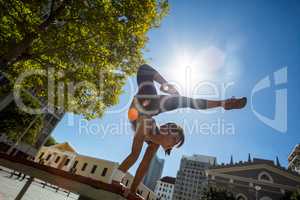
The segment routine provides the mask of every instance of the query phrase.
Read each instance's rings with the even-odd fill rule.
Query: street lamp
[[[258,200],[258,191],[260,191],[262,189],[261,186],[257,185],[254,187],[256,191],[256,200]]]

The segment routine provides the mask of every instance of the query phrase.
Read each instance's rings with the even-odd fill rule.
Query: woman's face
[[[161,144],[164,149],[165,150],[173,148],[175,145],[179,143],[180,139],[178,134],[173,132],[174,133],[170,133],[170,132],[171,131],[166,128],[161,128],[160,130],[160,134],[164,136],[163,139],[162,143]]]

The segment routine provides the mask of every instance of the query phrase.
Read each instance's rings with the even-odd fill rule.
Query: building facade
[[[41,130],[36,138],[36,142],[33,145],[20,141],[17,144],[13,141],[7,137],[6,133],[1,133],[1,129],[0,132],[0,152],[4,152],[8,153],[12,155],[16,155],[22,157],[35,157],[37,154],[39,150],[46,142],[51,135],[52,132],[60,121],[64,115],[64,112],[62,112],[57,110],[53,112],[52,113],[48,112],[41,114],[43,117],[43,126]],[[39,99],[44,107],[46,107],[45,102],[40,97]],[[24,131],[26,131],[27,127],[26,128],[25,126]]]
[[[34,146],[34,148],[38,150],[43,146],[44,146],[47,141],[51,135],[53,131],[63,117],[64,116],[64,112],[60,111],[56,111],[52,113],[48,112],[44,114],[43,125],[44,123],[44,125],[38,137]]]
[[[241,200],[279,200],[286,192],[291,191],[295,191],[300,185],[300,176],[297,174],[285,169],[286,168],[281,167],[278,160],[275,165],[273,161],[255,158],[254,157],[253,161],[249,160],[246,162],[241,162],[234,164],[222,165],[210,167],[210,169],[206,170],[206,174],[208,178],[208,187],[213,187],[225,189],[230,192],[234,195],[236,199]]]
[[[157,181],[156,187],[155,188],[155,192],[157,195],[159,200],[172,200],[172,198],[174,190],[176,178],[172,177],[170,177],[166,176]]]
[[[110,184],[112,180],[114,172],[119,166],[118,163],[106,160],[83,155],[78,154],[72,146],[68,143],[64,143],[46,147],[42,147],[36,157],[34,161],[44,165],[49,166],[63,170],[68,172],[74,174],[86,177]],[[140,184],[138,188],[138,193],[146,200],[156,200],[157,196],[155,193],[143,184]],[[122,183],[128,187],[130,187],[132,183],[134,178],[131,174],[127,173],[125,177],[123,178]]]
[[[214,157],[202,155],[194,155],[192,156],[183,156],[181,160],[179,172],[178,170],[177,174],[176,179],[173,196],[172,200],[193,200],[201,198],[201,194],[203,187],[207,182],[205,171],[207,169],[211,166],[216,165],[216,158]]]
[[[300,144],[297,144],[292,151],[288,157],[288,168],[295,172],[299,173],[300,175]]]
[[[156,156],[154,156],[150,164],[149,169],[144,178],[143,183],[149,188],[154,191],[157,181],[161,178],[164,165],[164,160],[159,158]]]

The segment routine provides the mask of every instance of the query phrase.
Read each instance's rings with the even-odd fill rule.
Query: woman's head
[[[168,155],[170,154],[173,147],[175,146],[178,148],[182,146],[185,140],[184,133],[183,129],[178,125],[174,123],[167,123],[165,124],[160,126],[160,134],[165,135],[167,136],[165,140],[162,143],[162,145],[164,149],[166,154]]]

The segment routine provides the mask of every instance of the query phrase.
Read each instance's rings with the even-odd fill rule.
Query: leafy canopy
[[[208,187],[204,187],[206,188],[203,188],[201,199],[206,200],[235,200],[235,199],[232,193],[228,191],[224,188]]]
[[[154,27],[158,27],[162,18],[168,13],[168,2],[164,0],[45,0],[38,1],[31,0],[0,0],[0,70],[9,81],[6,85],[1,83],[0,92],[0,97],[17,89],[29,91],[36,97],[45,101],[53,107],[61,109],[65,112],[72,112],[83,115],[89,119],[102,116],[106,108],[117,103],[125,81],[127,77],[135,72],[139,64],[144,63],[143,50],[148,39],[147,32]],[[35,72],[20,82],[17,82],[18,78],[28,72]],[[15,113],[15,117],[21,114],[14,108],[10,111]],[[26,97],[25,102],[34,101],[34,98]],[[7,124],[12,125],[13,120],[7,119]],[[34,115],[27,115],[28,120],[32,119]],[[0,78],[0,82],[4,80]]]

